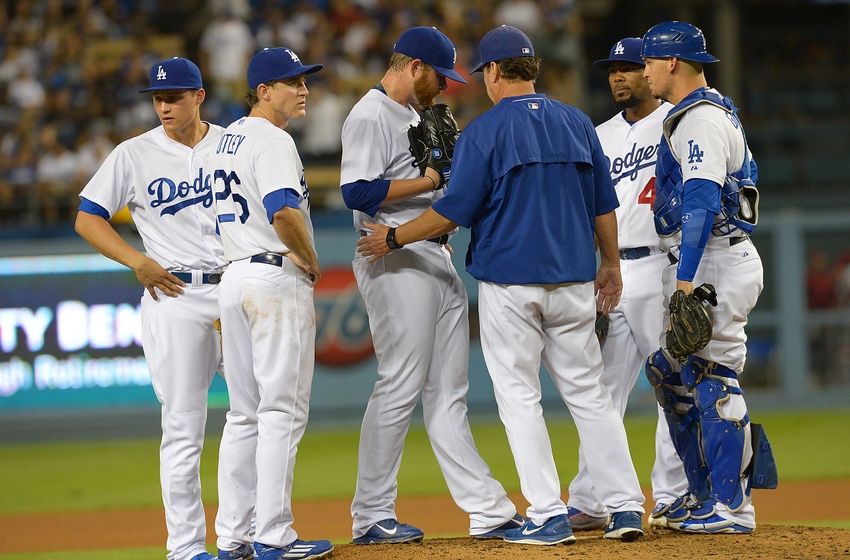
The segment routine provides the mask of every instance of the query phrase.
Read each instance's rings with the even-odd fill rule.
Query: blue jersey
[[[478,280],[504,284],[551,284],[592,281],[596,275],[596,258],[593,238],[596,217],[610,212],[619,206],[608,168],[608,164],[591,121],[578,109],[537,93],[504,99],[469,125],[460,136],[455,150],[452,176],[444,197],[432,205],[435,211],[456,223],[471,228],[471,241],[466,259],[467,271]]]

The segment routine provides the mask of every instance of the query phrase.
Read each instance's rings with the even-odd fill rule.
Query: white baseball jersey
[[[663,330],[663,318],[661,279],[664,268],[669,265],[668,257],[659,250],[659,238],[654,225],[652,207],[658,146],[662,138],[662,123],[671,107],[670,103],[662,103],[654,112],[633,124],[626,120],[622,111],[596,128],[604,151],[610,162],[610,172],[620,203],[616,210],[619,248],[624,249],[642,247],[650,248],[652,252],[639,258],[625,258],[620,261],[623,284],[623,293],[617,307],[609,313],[609,331],[601,350],[604,367],[601,380],[611,393],[614,404],[621,416],[625,413],[629,398],[647,357],[657,349],[659,332]],[[660,407],[656,433],[656,457],[651,476],[654,502],[670,504],[687,490],[687,482],[681,462],[673,445]],[[595,517],[604,517],[609,513],[595,491],[587,466],[582,443],[579,459],[579,472],[569,485],[569,506]]]
[[[409,150],[408,129],[419,122],[420,117],[414,108],[400,105],[378,89],[371,89],[352,109],[343,126],[342,137],[343,149],[340,181],[342,185],[361,180],[371,181],[379,179],[410,179],[420,177],[420,173]],[[381,206],[375,216],[371,217],[359,211],[354,211],[354,227],[360,231],[364,220],[392,226],[398,226],[417,217],[430,207],[433,202],[443,196],[443,190],[421,194]]]
[[[356,253],[352,267],[365,302],[378,364],[378,378],[366,409],[360,435],[357,485],[352,505],[353,537],[360,537],[381,520],[396,517],[397,478],[405,437],[416,403],[421,395],[428,436],[455,503],[470,515],[469,534],[479,535],[504,524],[517,513],[501,484],[493,478],[475,446],[467,420],[468,362],[469,343],[467,295],[446,248],[435,242],[421,241],[392,252],[375,264]],[[420,174],[409,151],[408,128],[420,120],[414,108],[401,106],[378,89],[372,89],[355,105],[343,126],[341,184],[362,180],[419,178]],[[421,215],[444,191],[425,193],[380,207],[374,219],[361,212],[354,211],[354,226],[360,230],[364,219],[396,227]]]
[[[206,528],[201,493],[199,470],[207,412],[207,395],[211,381],[221,362],[221,339],[211,324],[219,317],[218,284],[202,283],[202,272],[220,271],[225,263],[221,241],[215,230],[212,183],[213,179],[209,159],[218,143],[222,128],[211,124],[206,136],[192,148],[170,139],[160,127],[123,142],[113,150],[81,193],[82,197],[101,206],[111,215],[127,204],[149,256],[165,268],[174,271],[194,271],[193,279],[178,297],[160,297],[155,301],[145,289],[141,301],[142,343],[155,394],[162,407],[162,442],[160,448],[160,473],[168,536],[168,560],[188,560],[205,551]]]
[[[672,106],[665,102],[648,116],[632,124],[624,118],[624,112],[620,112],[610,119],[596,127],[604,151],[609,160],[610,171],[620,205],[616,210],[618,233],[618,243],[620,248],[646,247],[657,248],[659,243],[653,220],[652,204],[655,194],[655,167],[663,120]]]
[[[221,280],[220,300],[224,358],[231,406],[222,436],[219,470],[219,507],[216,523],[219,549],[232,550],[255,541],[279,549],[297,540],[291,507],[293,475],[297,448],[307,424],[314,366],[316,322],[312,279],[286,256],[256,262],[249,257],[266,253],[287,254],[289,250],[276,234],[267,206],[274,212],[284,206],[283,189],[293,189],[301,195],[299,203],[310,237],[314,236],[309,214],[309,196],[302,163],[291,136],[264,118],[245,117],[232,123],[224,132],[211,161],[215,171],[216,210],[226,256],[231,261]]]
[[[215,150],[214,167],[221,172],[215,177],[216,205],[221,235],[227,260],[235,261],[266,252],[285,254],[290,251],[276,235],[263,200],[284,189],[292,189],[301,195],[300,208],[307,218],[305,221],[312,240],[313,230],[309,215],[309,191],[304,176],[304,168],[291,135],[264,118],[244,117],[231,124],[224,132]]]
[[[706,103],[701,103],[687,110],[679,120],[670,137],[670,143],[672,154],[682,166],[683,182],[693,179],[706,179],[723,186],[728,175],[739,170],[744,161],[746,145],[741,125],[736,116],[713,105]],[[720,95],[718,91],[710,88],[709,91]]]
[[[126,205],[130,211],[148,255],[168,270],[192,270],[213,271],[220,270],[225,263],[221,241],[217,234],[213,210],[212,170],[208,162],[210,155],[214,152],[223,128],[210,124],[208,133],[193,149],[168,137],[161,126],[123,142],[114,149],[79,195],[103,207],[111,216]]]
[[[693,280],[694,287],[708,282],[716,288],[718,305],[712,308],[713,335],[708,345],[694,355],[728,368],[740,375],[743,371],[746,358],[746,325],[748,316],[754,307],[763,288],[763,264],[755,246],[741,231],[734,231],[728,236],[710,236]],[[671,151],[681,167],[684,182],[693,179],[705,179],[723,185],[728,174],[736,172],[743,164],[747,148],[741,123],[736,116],[708,103],[701,103],[687,109],[681,116],[670,137]],[[745,493],[743,504],[733,512],[721,502],[714,507],[722,516],[746,527],[755,528],[755,513],[750,494]],[[721,416],[727,418],[742,418],[748,411],[743,395],[730,395],[725,402],[716,404]],[[677,286],[676,265],[671,263],[663,272],[665,323],[669,300]],[[748,464],[751,451],[749,444],[745,443],[742,467]],[[746,443],[750,438],[750,424],[744,426]],[[739,382],[731,379],[726,382],[734,386]]]

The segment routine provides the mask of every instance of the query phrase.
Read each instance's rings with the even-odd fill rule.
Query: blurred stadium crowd
[[[244,114],[245,67],[253,52],[267,46],[290,46],[306,61],[324,63],[327,69],[310,81],[309,118],[293,122],[291,129],[308,170],[311,187],[327,187],[328,196],[315,198],[320,204],[337,205],[333,169],[338,166],[341,125],[350,107],[383,73],[394,41],[407,26],[436,25],[455,41],[462,73],[475,62],[479,37],[498,23],[510,23],[528,32],[544,62],[538,89],[556,98],[579,105],[598,122],[609,117],[612,109],[604,76],[588,71],[593,59],[602,57],[616,38],[638,34],[651,23],[676,15],[674,6],[685,6],[692,21],[711,21],[711,2],[658,2],[655,9],[615,0],[80,0],[11,0],[0,3],[0,231],[5,236],[68,231],[77,202],[77,193],[115,144],[158,124],[148,96],[137,93],[146,84],[149,65],[167,56],[184,55],[200,63],[208,95],[202,114],[206,120],[224,125]],[[846,57],[848,10],[839,34],[816,27],[836,24],[821,12],[806,16],[807,10],[787,11],[788,2],[747,1],[736,5],[747,36],[742,36],[744,97],[735,101],[744,108],[751,145],[763,170],[762,179],[789,193],[804,180],[822,187],[838,182],[843,186],[850,171],[850,128],[847,115],[848,77]],[[451,85],[446,98],[462,126],[490,106],[479,80],[472,78],[468,86]],[[751,50],[770,39],[773,46],[752,65]],[[786,28],[791,17],[797,28]],[[712,28],[705,24],[711,42]]]

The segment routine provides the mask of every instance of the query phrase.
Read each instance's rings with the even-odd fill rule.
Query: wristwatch
[[[398,243],[395,237],[397,228],[393,227],[388,230],[386,238],[386,242],[389,248],[392,250],[398,249],[403,247],[403,244]]]

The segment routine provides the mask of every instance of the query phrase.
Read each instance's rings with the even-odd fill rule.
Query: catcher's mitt
[[[441,179],[435,190],[444,187],[450,178],[452,161],[455,144],[459,133],[457,124],[447,104],[437,104],[420,111],[421,121],[415,126],[411,126],[408,130],[408,136],[410,144],[410,152],[414,159],[415,164],[420,170],[420,174],[424,175],[426,169],[430,166],[440,173]]]
[[[666,348],[672,356],[680,361],[684,361],[687,357],[703,349],[711,339],[713,333],[712,319],[706,304],[713,306],[717,306],[716,292],[714,286],[710,284],[703,284],[694,290],[690,295],[686,295],[682,290],[676,290],[672,295],[669,306],[670,316],[670,327],[666,334]]]

